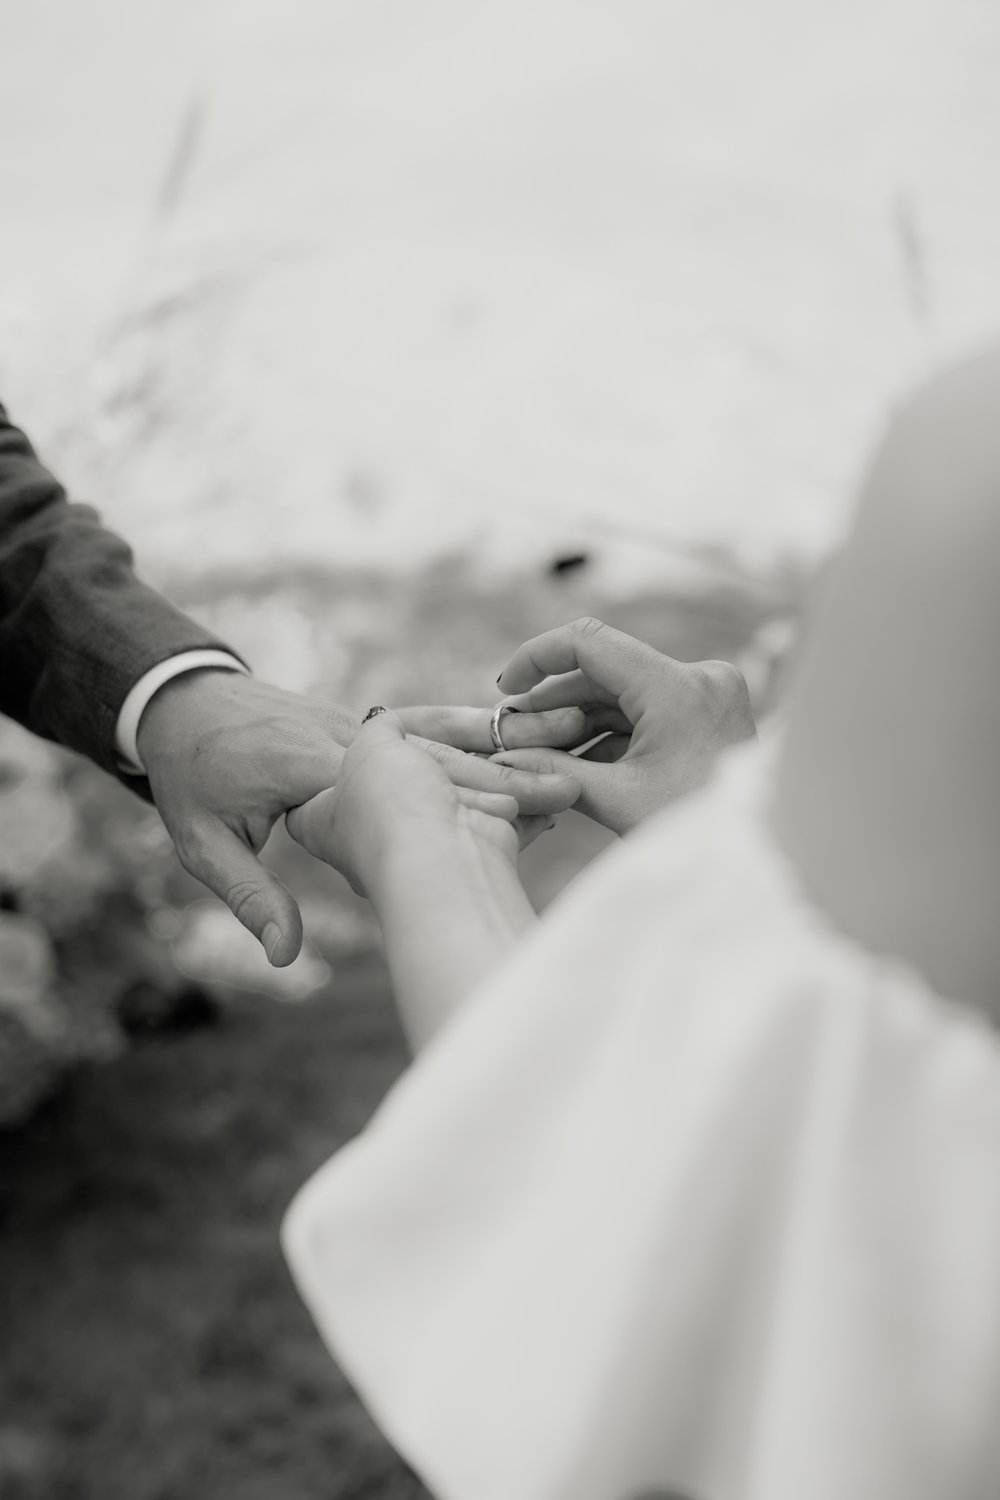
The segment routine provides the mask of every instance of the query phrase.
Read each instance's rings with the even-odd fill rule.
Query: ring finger
[[[396,710],[407,732],[469,752],[491,754],[496,750],[490,731],[492,708],[448,706],[415,706]],[[580,707],[561,707],[547,712],[512,712],[503,716],[501,730],[505,747],[511,749],[543,746],[562,747],[578,744],[586,728],[586,715]]]

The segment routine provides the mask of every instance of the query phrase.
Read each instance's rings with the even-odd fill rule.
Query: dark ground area
[[[307,920],[307,934],[333,968],[328,986],[297,1006],[225,990],[217,1023],[177,1034],[153,1033],[112,1063],[84,1071],[30,1123],[0,1139],[0,1497],[18,1500],[414,1500],[425,1492],[383,1441],[322,1346],[286,1272],[276,1237],[280,1218],[294,1192],[317,1165],[360,1129],[405,1062],[381,960],[368,937],[352,944]],[[584,568],[499,591],[477,590],[448,570],[397,586],[388,580],[283,579],[269,585],[235,579],[188,600],[259,663],[253,634],[292,609],[315,625],[310,646],[318,692],[359,704],[441,698],[477,702],[513,649],[524,637],[590,610],[683,658],[737,655],[761,624],[794,613],[798,599],[781,582],[766,590],[725,586],[694,596],[595,601]],[[542,906],[606,840],[600,831],[572,813],[524,856],[527,884]],[[269,849],[270,860],[316,915],[352,910],[341,878],[311,861],[282,833]],[[102,777],[96,794],[127,819],[133,799]],[[175,894],[179,903],[205,893],[183,877]]]
[[[358,1131],[405,1061],[381,965],[374,957],[341,974],[336,994],[288,1009],[254,997],[238,997],[214,1028],[142,1042],[114,1064],[84,1073],[25,1130],[0,1138],[2,1197],[0,1300],[3,1348],[0,1491],[5,1500],[279,1500],[409,1500],[424,1492],[385,1445],[322,1346],[285,1270],[277,1244],[279,1218],[297,1187],[332,1149]]]

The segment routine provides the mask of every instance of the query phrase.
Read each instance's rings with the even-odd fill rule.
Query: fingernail
[[[266,924],[262,936],[262,944],[265,950],[269,963],[273,962],[272,956],[275,949],[282,938],[282,933],[278,924],[272,921]]]
[[[497,685],[500,685],[503,674],[502,671],[498,676],[496,680]]]

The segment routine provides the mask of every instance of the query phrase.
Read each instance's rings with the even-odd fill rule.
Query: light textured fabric
[[[995,1031],[964,1007],[937,997],[906,967],[870,955],[832,932],[802,894],[766,828],[767,754],[756,747],[731,754],[711,787],[648,825],[584,873],[509,964],[476,995],[397,1085],[362,1135],[321,1169],[296,1198],[283,1226],[287,1257],[319,1328],[383,1429],[440,1500],[625,1500],[657,1485],[707,1500],[996,1500],[1000,1489],[1000,1059]]]

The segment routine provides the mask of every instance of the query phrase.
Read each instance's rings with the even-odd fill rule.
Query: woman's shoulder
[[[1000,1015],[1000,939],[992,894],[1000,885],[1000,681],[995,668],[996,641],[1000,638],[1000,354],[992,351],[937,377],[895,417],[867,477],[854,532],[820,592],[789,697],[787,740],[778,773],[775,820],[778,836],[819,904],[862,943],[901,952],[936,986]]]

